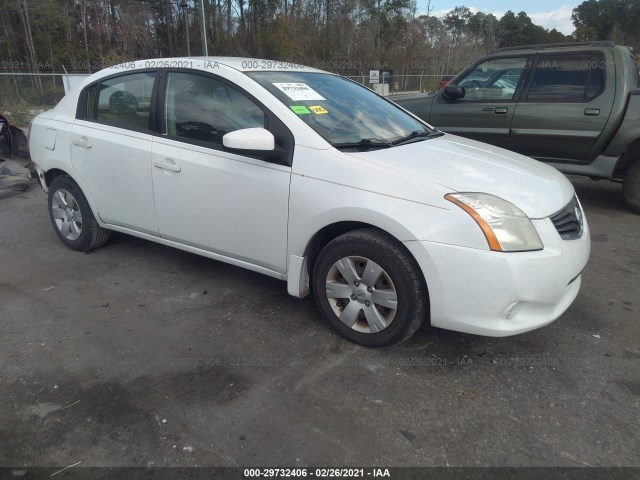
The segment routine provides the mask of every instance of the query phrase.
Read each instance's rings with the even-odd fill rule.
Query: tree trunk
[[[246,22],[244,10],[244,0],[238,0],[238,3],[240,12],[239,35],[239,47],[246,52],[247,47],[245,37],[246,39]]]
[[[37,62],[36,55],[28,12],[26,0],[18,0],[18,4],[20,16],[25,30],[27,48],[29,56],[33,71],[36,72],[37,70]],[[42,88],[40,77],[36,75],[35,79],[38,87]]]
[[[89,71],[91,74],[91,65],[88,44],[87,24],[86,5],[86,0],[81,0],[81,6],[82,28],[83,32],[84,44],[86,54],[88,63]]]
[[[168,56],[170,57],[174,55],[175,46],[174,42],[173,19],[173,14],[172,9],[171,0],[165,0],[165,12],[166,32],[167,38]]]
[[[226,49],[226,53],[230,53],[231,48],[232,28],[232,0],[227,0],[227,9],[226,30],[225,43]]]

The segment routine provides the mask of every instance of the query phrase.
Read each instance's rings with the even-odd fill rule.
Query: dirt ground
[[[300,300],[288,296],[283,282],[177,250],[119,234],[104,247],[90,254],[72,252],[58,240],[48,220],[45,194],[34,184],[27,191],[0,196],[0,466],[125,466],[447,466],[640,466],[640,218],[624,204],[619,185],[572,177],[592,228],[593,249],[578,299],[560,319],[545,328],[510,338],[487,338],[425,327],[403,346],[384,350],[364,349],[337,336],[322,320],[311,298]]]

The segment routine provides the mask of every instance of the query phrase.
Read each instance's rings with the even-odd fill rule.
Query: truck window
[[[465,96],[458,101],[483,101],[512,100],[528,61],[526,57],[511,58],[491,59],[481,63],[474,68],[463,77],[457,80],[457,84],[465,88]]]
[[[526,100],[531,101],[562,102],[583,102],[591,100],[600,94],[604,85],[604,75],[606,66],[604,56],[597,52],[583,54],[567,55],[541,55],[536,62],[532,80]]]

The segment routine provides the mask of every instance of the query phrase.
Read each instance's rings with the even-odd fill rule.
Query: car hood
[[[479,192],[488,193],[502,198],[516,205],[531,218],[545,218],[563,208],[571,199],[574,194],[573,187],[563,174],[554,168],[525,156],[497,147],[446,133],[441,137],[420,141],[397,147],[349,154],[363,160],[368,161],[403,174],[412,176],[435,183],[456,192]]]

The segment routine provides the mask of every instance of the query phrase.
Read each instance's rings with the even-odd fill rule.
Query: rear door
[[[158,233],[153,193],[151,159],[152,133],[149,128],[151,98],[158,74],[153,71],[144,71],[106,78],[88,87],[82,94],[77,118],[71,129],[71,158],[74,169],[97,207],[97,214],[107,223],[132,229],[154,235]]]
[[[454,100],[447,100],[442,91],[434,101],[429,122],[434,126],[444,131],[503,147],[508,145],[510,128],[518,97],[524,83],[529,57],[525,56],[492,58],[480,63],[455,80],[457,84],[465,88],[465,97]]]
[[[509,149],[545,161],[589,161],[588,153],[597,141],[608,121],[614,101],[615,91],[615,67],[611,58],[608,64],[605,52],[594,51],[588,52],[561,54],[557,53],[541,54],[536,57],[532,74],[518,105],[513,119]]]

